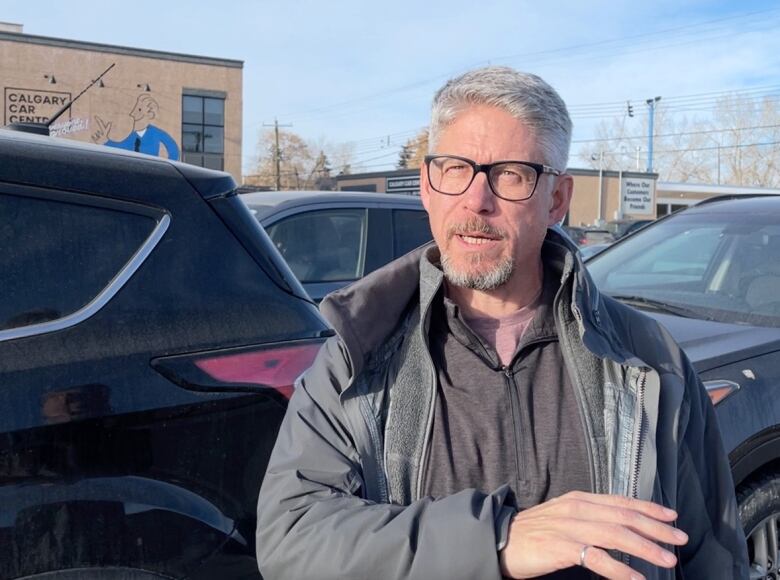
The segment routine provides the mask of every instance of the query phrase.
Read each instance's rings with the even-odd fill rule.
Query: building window
[[[224,128],[225,124],[224,103],[224,98],[184,94],[182,102],[182,145],[184,162],[212,169],[224,170]]]

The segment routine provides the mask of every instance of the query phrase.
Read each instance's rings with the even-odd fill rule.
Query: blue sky
[[[591,139],[601,117],[622,114],[622,103],[631,99],[638,114],[631,122],[646,114],[645,98],[660,95],[664,106],[685,95],[709,95],[717,92],[755,90],[754,94],[780,94],[780,7],[773,1],[658,0],[644,3],[600,0],[528,2],[511,0],[395,2],[286,0],[166,3],[141,0],[127,3],[74,0],[54,3],[29,0],[4,0],[0,6],[0,20],[24,24],[25,33],[143,48],[244,60],[244,168],[255,158],[258,133],[276,117],[306,139],[330,143],[351,143],[356,157],[368,171],[394,166],[398,147],[426,122],[431,95],[448,77],[480,64],[503,64],[539,74],[558,89],[570,107],[575,125],[575,140]],[[706,105],[700,109],[677,114],[706,115]]]

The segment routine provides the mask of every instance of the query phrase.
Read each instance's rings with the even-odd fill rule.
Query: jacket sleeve
[[[340,381],[346,362],[337,339],[330,339],[323,348],[313,366],[299,382],[282,424],[259,495],[256,545],[259,568],[266,580],[285,578],[356,579],[500,579],[497,545],[501,530],[514,511],[503,506],[507,490],[503,488],[491,494],[469,489],[441,499],[424,498],[406,506],[373,502],[359,496],[364,486],[361,466],[351,431],[339,401]]]
[[[685,578],[723,578],[746,579],[750,576],[746,542],[738,514],[734,487],[728,459],[719,432],[715,410],[702,383],[688,360],[684,357],[686,377],[686,394],[688,418],[680,423],[683,430],[678,461],[678,492],[677,503],[681,515],[676,525],[690,535],[688,544],[680,548],[680,560]]]

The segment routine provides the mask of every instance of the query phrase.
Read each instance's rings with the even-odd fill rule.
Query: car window
[[[394,257],[398,257],[403,255],[425,243],[432,239],[427,212],[420,210],[393,210],[394,253]]]
[[[588,269],[600,288],[612,296],[637,297],[688,307],[698,317],[720,321],[780,327],[780,227],[772,216],[708,214],[681,214],[647,228],[588,261]]]
[[[267,227],[266,231],[300,282],[321,282],[354,280],[362,277],[365,260],[365,245],[367,214],[366,210],[361,208],[349,208],[312,211],[287,217]]]
[[[644,252],[628,263],[622,268],[608,275],[608,282],[617,286],[630,285],[636,283],[643,285],[702,281],[708,266],[714,255],[721,238],[721,227],[703,227],[699,229],[687,229],[647,247]]]
[[[18,328],[59,319],[78,311],[95,299],[129,261],[155,228],[156,222],[153,218],[110,209],[44,198],[15,195],[0,192],[0,278],[3,290],[0,302],[0,330]]]

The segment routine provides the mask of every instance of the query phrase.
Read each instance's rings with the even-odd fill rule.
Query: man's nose
[[[487,175],[483,172],[479,172],[474,178],[469,187],[463,195],[464,205],[473,212],[478,214],[487,213],[491,213],[495,207],[495,197],[490,188]]]

